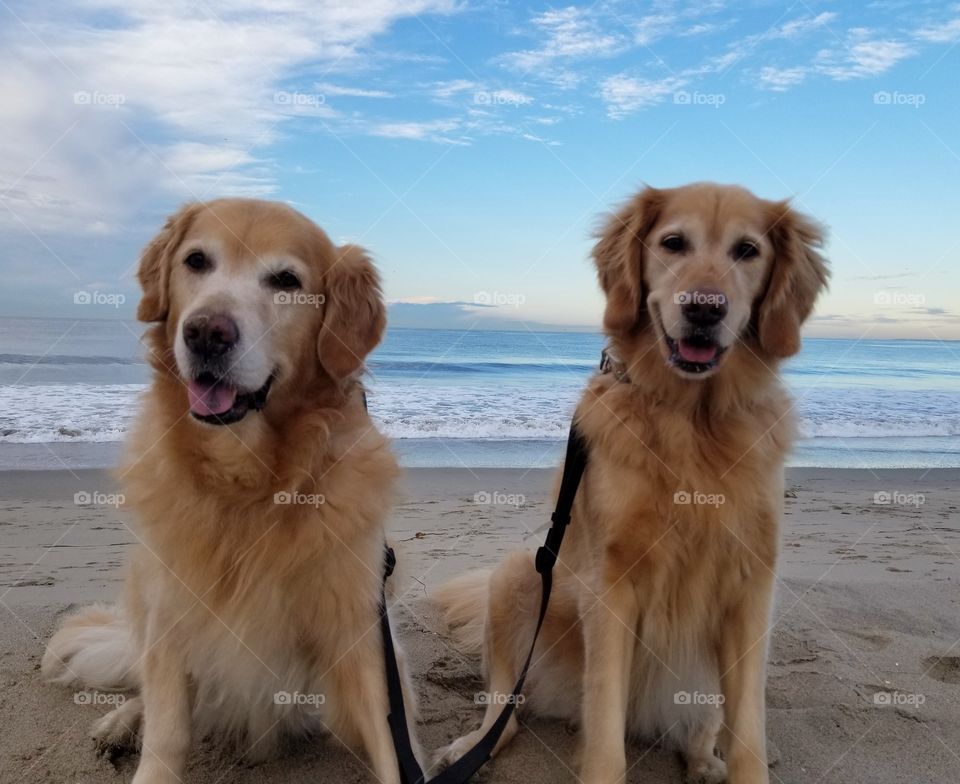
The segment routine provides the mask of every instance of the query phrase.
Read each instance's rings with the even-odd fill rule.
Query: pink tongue
[[[229,410],[235,402],[237,391],[235,387],[219,382],[203,381],[191,381],[188,385],[188,396],[190,409],[195,415],[206,416],[222,414]]]
[[[678,341],[678,352],[685,361],[704,364],[710,362],[716,357],[718,350],[716,346],[694,346],[683,340]]]

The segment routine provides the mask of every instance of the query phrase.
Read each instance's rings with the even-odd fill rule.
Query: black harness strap
[[[535,563],[542,582],[542,595],[538,618],[529,652],[512,694],[495,722],[483,737],[462,757],[428,782],[413,752],[405,712],[401,679],[397,663],[386,606],[385,582],[393,571],[396,561],[393,550],[387,546],[383,589],[380,608],[390,714],[388,720],[395,747],[403,784],[465,784],[490,758],[512,715],[531,665],[535,647],[547,612],[552,586],[553,569],[556,563],[566,528],[570,522],[573,503],[586,466],[587,452],[586,444],[574,421],[570,431],[560,489],[545,542],[537,551]]]

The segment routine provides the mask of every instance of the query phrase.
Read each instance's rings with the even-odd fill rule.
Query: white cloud
[[[784,91],[804,81],[807,74],[807,68],[803,66],[787,68],[778,68],[770,66],[766,66],[761,69],[759,78],[761,86],[776,91]]]
[[[822,50],[817,57],[817,69],[834,79],[839,81],[876,76],[884,73],[901,61],[915,54],[915,50],[905,43],[894,40],[881,40],[877,39],[852,42],[842,51]],[[853,39],[862,37],[864,31],[851,31]]]
[[[460,120],[452,119],[446,119],[418,122],[388,122],[371,125],[370,134],[386,138],[417,140],[435,140],[451,142],[460,141],[447,138],[443,135],[456,130],[460,127]]]
[[[345,68],[397,20],[411,15],[455,11],[454,0],[381,0],[352,4],[260,0],[156,3],[149,0],[89,0],[69,14],[52,15],[33,5],[17,9],[31,33],[12,20],[0,33],[0,54],[6,64],[0,76],[0,101],[4,108],[4,143],[0,148],[0,224],[38,233],[84,231],[108,215],[110,225],[121,225],[147,205],[226,192],[261,194],[273,189],[269,162],[260,158],[263,149],[275,142],[289,118],[307,116],[331,121],[337,116],[320,95],[297,92],[299,74]],[[277,101],[278,91],[299,96],[296,100]]]
[[[314,86],[323,96],[338,97],[385,98],[393,97],[391,93],[385,91],[337,85],[327,82],[319,82]]]
[[[676,22],[676,17],[663,14],[653,14],[643,18],[633,26],[635,42],[641,46],[648,46],[669,34]]]
[[[433,96],[440,99],[448,99],[455,95],[468,91],[479,89],[479,84],[471,80],[461,79],[437,82],[431,90]]]
[[[687,81],[678,77],[668,77],[659,81],[634,78],[623,73],[606,78],[601,85],[601,96],[607,107],[608,116],[615,119],[621,118],[633,112],[660,103],[668,96],[677,92]]]
[[[835,20],[838,15],[833,12],[823,12],[814,17],[801,18],[787,22],[773,30],[767,37],[774,38],[796,38],[817,30]]]
[[[622,35],[603,31],[598,16],[589,11],[572,6],[560,9],[551,9],[533,18],[533,23],[537,33],[543,40],[538,48],[508,53],[501,58],[504,64],[523,71],[533,71],[550,65],[559,60],[571,60],[610,55],[621,51],[626,43]]]
[[[939,26],[929,26],[916,31],[915,36],[919,39],[933,43],[950,43],[960,40],[960,18],[956,18]]]

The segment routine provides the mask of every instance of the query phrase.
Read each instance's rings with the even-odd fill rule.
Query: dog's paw
[[[138,742],[138,732],[142,713],[137,706],[131,706],[127,703],[115,709],[98,720],[90,730],[95,743],[97,754],[108,757],[111,761],[137,750]]]
[[[437,770],[444,770],[456,761],[472,748],[476,741],[474,737],[475,732],[461,737],[444,747],[435,752],[432,759],[433,767]]]
[[[697,758],[688,760],[685,780],[687,784],[722,784],[727,781],[727,771],[726,764],[718,757],[712,755],[708,758]]]

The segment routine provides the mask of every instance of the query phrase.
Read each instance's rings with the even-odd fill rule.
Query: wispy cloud
[[[393,97],[391,93],[386,91],[339,85],[333,84],[329,82],[318,82],[315,86],[319,93],[325,96],[338,97],[383,98]]]
[[[658,80],[649,80],[630,76],[626,74],[617,74],[604,80],[601,85],[601,96],[606,105],[608,116],[617,119],[635,111],[660,103],[667,97],[673,94],[686,84],[686,80],[678,77],[668,77]]]
[[[604,30],[599,15],[594,8],[584,10],[573,5],[561,9],[549,10],[536,16],[532,22],[536,34],[541,40],[540,45],[534,48],[508,53],[501,57],[501,62],[509,67],[526,72],[553,65],[557,62],[609,56],[623,50],[628,42],[623,35]]]
[[[836,12],[823,12],[815,16],[799,18],[787,22],[769,31],[765,37],[772,39],[781,38],[793,39],[806,35],[828,25],[836,20],[838,16]]]
[[[927,26],[915,32],[915,37],[922,40],[934,43],[951,43],[960,40],[960,16],[943,24],[934,26]]]
[[[372,125],[369,132],[375,136],[396,139],[419,140],[427,139],[451,143],[462,143],[462,140],[453,138],[447,135],[461,128],[461,121],[455,118],[427,121],[411,122],[385,122]]]
[[[766,66],[761,69],[759,78],[761,86],[768,88],[775,91],[784,91],[803,82],[808,72],[807,68],[802,66],[786,68],[778,68],[771,66]]]
[[[844,48],[820,50],[816,59],[816,68],[828,76],[839,81],[877,76],[886,72],[901,61],[915,54],[915,50],[905,42],[889,39],[863,39],[866,31],[851,31],[850,41]]]

